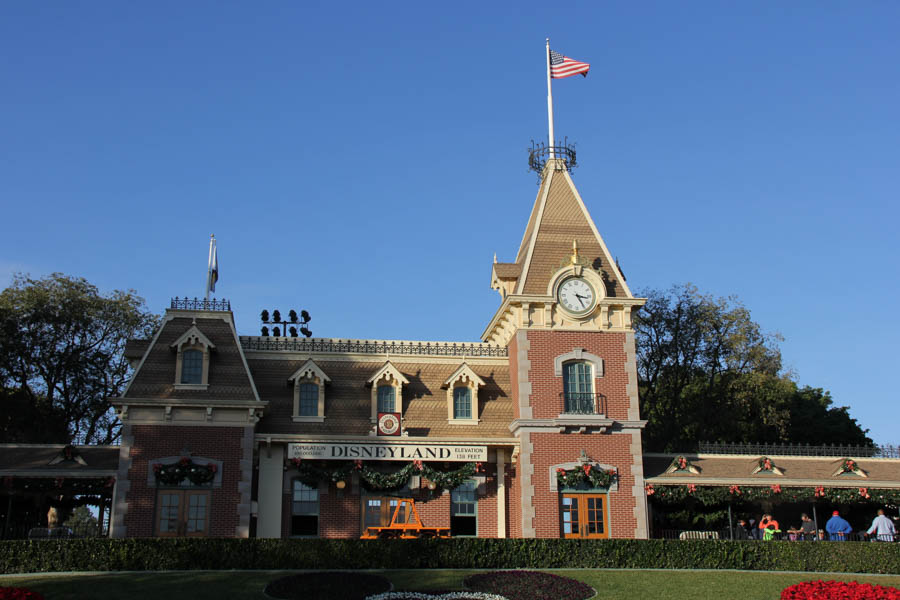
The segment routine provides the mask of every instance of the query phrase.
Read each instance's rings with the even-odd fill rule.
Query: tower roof
[[[571,255],[573,242],[577,242],[578,252],[605,279],[607,297],[633,298],[624,278],[616,265],[586,208],[568,172],[557,167],[551,160],[545,167],[540,188],[514,264],[520,270],[514,294],[545,295],[552,275]]]

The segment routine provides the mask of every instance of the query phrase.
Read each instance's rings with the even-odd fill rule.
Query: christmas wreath
[[[189,457],[183,457],[178,462],[170,464],[164,464],[158,463],[153,465],[153,471],[158,483],[171,486],[178,485],[183,481],[187,479],[196,485],[202,485],[212,482],[217,472],[217,467],[214,463],[209,463],[205,465],[194,463]]]
[[[615,469],[604,469],[598,465],[593,465],[585,463],[580,467],[567,470],[559,467],[556,472],[558,482],[560,486],[567,488],[574,488],[586,483],[593,488],[608,488],[617,480],[617,473]]]

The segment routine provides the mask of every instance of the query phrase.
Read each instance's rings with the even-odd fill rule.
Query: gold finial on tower
[[[572,264],[577,264],[579,260],[577,243],[577,239],[573,239],[573,253],[571,259]]]

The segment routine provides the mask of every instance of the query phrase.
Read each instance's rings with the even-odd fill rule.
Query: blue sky
[[[544,39],[557,51],[592,64],[590,76],[555,81],[556,134],[576,141],[580,165],[573,177],[612,253],[619,257],[633,291],[691,281],[706,293],[739,296],[766,331],[782,333],[785,362],[800,383],[828,389],[882,443],[896,443],[900,404],[886,376],[896,371],[898,271],[897,196],[900,161],[898,2],[752,2],[419,3],[209,2],[0,3],[0,284],[18,270],[40,276],[56,271],[85,277],[105,290],[135,288],[160,313],[172,297],[203,293],[209,233],[219,238],[220,296],[232,300],[240,333],[255,334],[261,308],[308,309],[315,336],[476,341],[500,301],[489,285],[491,259],[513,260],[538,186],[526,163],[529,140],[546,138]]]

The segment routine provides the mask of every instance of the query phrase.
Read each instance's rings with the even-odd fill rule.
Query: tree
[[[117,439],[119,427],[107,398],[119,396],[131,372],[123,353],[126,339],[150,336],[159,323],[158,317],[145,311],[144,300],[133,291],[115,291],[105,296],[84,279],[55,273],[44,278],[35,280],[21,274],[15,276],[12,285],[0,293],[0,384],[2,391],[0,410],[0,441],[21,441],[93,443],[107,444]]]
[[[635,318],[639,386],[642,415],[649,420],[643,439],[648,450],[672,451],[695,447],[699,441],[788,443],[796,442],[872,444],[845,407],[831,407],[830,394],[814,388],[799,388],[790,376],[781,370],[780,336],[765,333],[750,317],[750,312],[735,297],[717,298],[702,294],[688,283],[665,291],[650,290],[643,292],[649,300]]]

